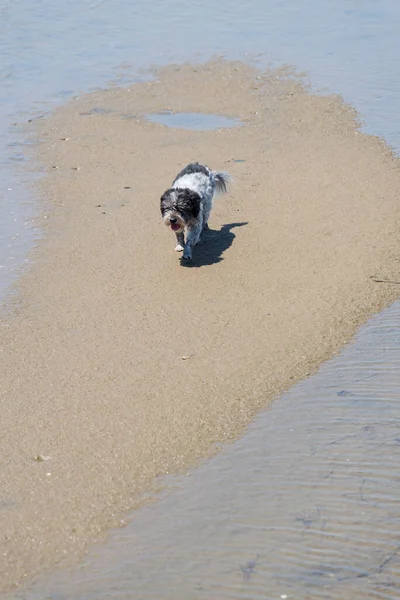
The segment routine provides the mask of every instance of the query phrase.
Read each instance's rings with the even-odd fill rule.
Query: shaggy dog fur
[[[192,248],[201,241],[203,232],[208,229],[208,221],[212,207],[213,198],[216,192],[223,193],[227,191],[227,185],[231,179],[227,172],[212,171],[206,166],[197,163],[193,163],[186,166],[176,177],[171,187],[162,195],[160,205],[162,217],[165,224],[175,232],[177,240],[176,251],[183,251],[183,259],[192,260]]]

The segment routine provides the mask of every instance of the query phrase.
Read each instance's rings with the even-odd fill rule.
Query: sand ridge
[[[0,554],[3,590],[60,561],[73,560],[93,541],[124,519],[124,512],[137,505],[143,491],[150,489],[158,475],[179,470],[216,450],[215,446],[240,434],[259,409],[267,406],[273,397],[339,350],[366,318],[397,297],[397,285],[376,283],[372,276],[398,280],[399,162],[381,140],[360,133],[354,113],[337,98],[311,95],[301,81],[277,70],[263,74],[243,63],[216,61],[201,65],[175,65],[157,72],[154,80],[120,89],[116,88],[79,97],[35,125],[35,134],[41,141],[37,157],[47,172],[37,188],[43,199],[45,236],[32,253],[33,265],[19,281],[19,307],[3,321],[0,342],[2,352],[0,412],[2,416],[0,529],[3,550]],[[191,160],[230,172],[235,181],[228,194],[216,200],[206,244],[195,251],[193,263],[185,267],[173,251],[174,238],[160,220],[159,199],[178,171]],[[146,121],[145,114],[162,110],[217,113],[242,119],[243,127],[213,131],[175,130]]]

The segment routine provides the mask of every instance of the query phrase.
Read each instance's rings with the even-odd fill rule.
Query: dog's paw
[[[175,247],[175,252],[182,252],[184,249],[182,245],[178,243]]]

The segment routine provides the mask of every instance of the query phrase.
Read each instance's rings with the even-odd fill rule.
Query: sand
[[[151,490],[159,475],[181,471],[219,448],[221,443],[236,438],[259,410],[295,381],[305,377],[342,347],[366,318],[396,298],[400,286],[373,279],[398,281],[400,164],[381,140],[361,133],[354,114],[339,98],[311,95],[299,78],[288,78],[283,70],[264,74],[240,63],[217,61],[202,65],[171,66],[157,73],[153,81],[98,92],[76,99],[36,124],[30,134],[41,141],[34,157],[45,174],[36,188],[42,200],[44,237],[31,254],[32,264],[18,281],[18,296],[2,321],[0,477],[1,591],[9,590],[57,564],[76,561],[93,541],[103,539],[108,529],[123,524],[128,510],[139,505],[142,493]],[[185,267],[174,250],[174,236],[161,222],[158,199],[184,164],[196,160],[230,172],[235,181],[228,194],[216,200],[206,245],[195,249],[193,264]],[[217,113],[242,119],[243,127],[210,131],[177,130],[147,122],[146,113],[166,110]]]

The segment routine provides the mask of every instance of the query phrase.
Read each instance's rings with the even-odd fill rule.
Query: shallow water
[[[147,117],[149,121],[159,124],[174,128],[197,130],[212,130],[222,128],[231,128],[241,125],[241,122],[237,119],[227,117],[223,115],[219,115],[196,113],[173,113],[169,111],[161,113],[149,114]]]
[[[140,77],[139,70],[158,64],[197,59],[207,59],[216,54],[232,58],[254,57],[263,65],[287,63],[307,71],[313,87],[340,94],[363,113],[368,131],[383,137],[400,152],[400,115],[398,109],[400,101],[398,37],[400,26],[400,5],[394,0],[377,0],[324,2],[305,0],[300,3],[290,0],[228,2],[216,4],[210,0],[195,1],[184,4],[178,0],[125,2],[121,0],[72,0],[67,3],[56,3],[51,0],[21,0],[14,2],[7,0],[0,5],[0,185],[0,300],[36,236],[34,217],[36,208],[27,185],[26,176],[20,167],[24,165],[24,136],[21,128],[30,118],[39,118],[54,107],[77,94],[108,84],[132,82]]]
[[[192,472],[191,476],[170,478],[160,501],[139,511],[128,526],[114,533],[107,545],[94,549],[80,569],[58,574],[15,598],[27,600],[55,599],[100,600],[104,598],[136,599],[259,599],[263,598],[324,599],[397,599],[400,593],[400,553],[399,520],[400,480],[398,469],[400,457],[400,339],[399,334],[400,306],[398,302],[364,326],[354,342],[337,358],[325,364],[317,375],[299,384],[277,401],[252,424],[244,437]]]
[[[177,488],[164,493],[160,502],[137,513],[130,526],[113,534],[111,542],[93,552],[80,570],[57,574],[18,597],[33,599],[52,598],[270,598],[399,598],[400,592],[399,486],[398,463],[400,448],[399,413],[400,307],[398,303],[369,322],[355,341],[340,357],[324,366],[318,375],[292,389],[253,424],[245,437],[193,472],[191,477],[168,480]],[[363,113],[368,131],[381,135],[399,152],[400,142],[398,33],[400,29],[400,5],[393,0],[319,2],[315,0],[229,3],[193,2],[184,6],[175,0],[130,3],[73,0],[65,5],[47,1],[22,0],[0,6],[0,75],[2,79],[0,103],[0,297],[37,235],[34,203],[28,187],[32,179],[25,167],[23,123],[40,117],[57,104],[96,86],[134,81],[140,68],[196,58],[205,59],[217,53],[234,59],[252,53],[262,65],[289,63],[307,71],[314,87],[340,93]]]

